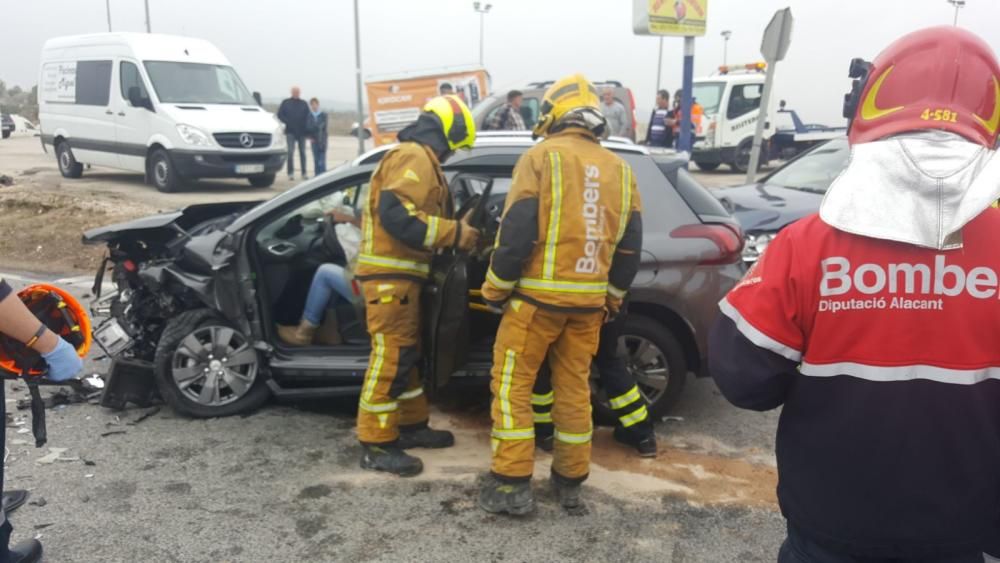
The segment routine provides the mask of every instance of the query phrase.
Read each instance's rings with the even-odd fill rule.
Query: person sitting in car
[[[293,346],[307,346],[315,343],[325,345],[338,345],[342,343],[338,321],[334,309],[339,300],[350,302],[356,297],[350,282],[350,276],[357,253],[361,236],[360,217],[335,209],[329,213],[336,226],[337,238],[345,253],[347,267],[332,263],[325,263],[316,270],[312,280],[301,319],[298,325],[278,325],[277,330],[279,339],[286,344]]]

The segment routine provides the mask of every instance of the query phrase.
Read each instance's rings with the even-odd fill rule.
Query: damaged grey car
[[[148,374],[159,394],[176,412],[193,417],[216,417],[248,412],[273,397],[283,400],[359,395],[370,351],[362,298],[340,303],[329,317],[336,318],[343,343],[335,346],[288,347],[277,338],[276,325],[298,323],[313,274],[324,263],[346,264],[346,254],[337,238],[330,210],[348,207],[358,211],[370,176],[388,147],[382,147],[264,202],[204,204],[85,232],[84,244],[105,244],[109,250],[95,282],[94,312],[106,318],[95,328],[95,339],[113,360],[111,380],[124,371]],[[651,155],[645,148],[620,141],[604,144],[630,163],[635,172],[647,217],[642,265],[631,293],[629,315],[619,345],[655,415],[662,415],[678,400],[688,375],[704,375],[707,331],[717,312],[716,302],[741,278],[742,233],[737,223],[715,199],[688,175],[685,161],[669,155]],[[488,377],[499,318],[481,303],[478,292],[489,262],[489,249],[474,255],[445,252],[437,255],[424,295],[424,373],[426,392],[432,396],[454,377]],[[485,239],[493,241],[516,159],[533,144],[528,136],[482,135],[473,149],[453,156],[444,167],[457,210],[479,210]],[[598,416],[607,418],[606,396],[594,380],[593,395]]]

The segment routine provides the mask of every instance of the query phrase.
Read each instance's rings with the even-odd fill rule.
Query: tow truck
[[[847,127],[835,127],[818,124],[805,124],[794,109],[786,109],[786,100],[780,100],[778,114],[785,114],[790,117],[793,128],[777,129],[770,141],[770,156],[775,159],[788,160],[817,144],[846,135]]]

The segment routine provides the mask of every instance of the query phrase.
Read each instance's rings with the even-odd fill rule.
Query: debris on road
[[[102,437],[107,437],[113,435],[121,434],[125,434],[128,432],[125,430],[115,430],[111,431],[105,432],[100,435]]]
[[[14,184],[14,180],[11,176],[7,175],[0,175],[0,185],[5,186],[10,186]]]
[[[59,460],[62,454],[66,452],[69,449],[65,448],[49,447],[49,453],[35,460],[37,464],[52,464]]]
[[[665,416],[660,420],[663,422],[682,422],[684,421],[684,417],[676,416]]]
[[[127,425],[132,426],[136,425],[159,413],[161,409],[160,407],[154,407],[142,413],[139,417],[131,421],[126,422]]]
[[[29,501],[29,505],[40,507],[44,507],[48,504],[46,499],[43,497],[37,497],[36,499]]]

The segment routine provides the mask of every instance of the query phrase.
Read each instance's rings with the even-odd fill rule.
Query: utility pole
[[[110,5],[110,0],[106,0],[106,9],[108,29],[108,33],[112,31],[112,25]]]
[[[724,49],[723,66],[727,65],[728,43],[732,35],[732,30],[725,30],[720,33],[724,40]]]
[[[151,33],[151,27],[149,7],[149,0],[144,0],[145,8],[145,19],[146,29],[147,33]]]
[[[966,6],[966,0],[947,0],[949,4],[953,5],[955,10],[954,15],[953,25],[957,26],[959,11],[962,8]]]
[[[364,122],[363,94],[362,81],[361,56],[360,48],[361,44],[360,39],[359,12],[359,0],[354,0],[354,18],[356,61],[356,77],[357,99],[358,125],[357,131],[358,143],[358,155],[364,154],[365,150],[364,133],[365,129]]]
[[[484,5],[480,2],[473,2],[474,10],[480,15],[480,38],[479,61],[480,68],[484,66],[484,21],[485,15],[489,12],[493,5],[487,3]]]
[[[662,67],[663,45],[663,36],[660,36],[658,46],[658,61],[657,68],[656,89],[657,94],[661,88],[661,75]]]

